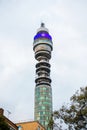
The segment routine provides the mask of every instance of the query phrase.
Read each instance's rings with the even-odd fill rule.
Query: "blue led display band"
[[[48,33],[44,32],[39,32],[41,33],[37,33],[34,38],[34,40],[36,40],[40,38],[45,38],[51,40],[52,40],[52,38]]]

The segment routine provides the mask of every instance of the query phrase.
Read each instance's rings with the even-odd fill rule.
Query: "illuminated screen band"
[[[34,40],[41,38],[46,38],[50,40],[52,40],[52,38],[48,33],[44,32],[39,32],[41,33],[37,33],[34,38]]]

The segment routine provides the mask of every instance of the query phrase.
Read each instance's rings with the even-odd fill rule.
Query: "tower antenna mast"
[[[34,116],[35,120],[39,121],[39,123],[40,123],[47,129],[48,124],[52,114],[52,89],[51,85],[50,70],[50,64],[49,62],[51,58],[51,53],[53,49],[52,37],[51,36],[49,33],[48,29],[44,27],[46,26],[45,25],[42,21],[41,26],[37,31],[37,34],[34,36],[33,49],[35,53],[35,59],[39,62],[36,65],[36,74],[35,85],[36,83],[35,90],[35,99]]]

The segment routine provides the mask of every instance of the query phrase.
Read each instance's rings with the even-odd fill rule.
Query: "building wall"
[[[34,121],[30,122],[24,122],[15,124],[19,127],[19,130],[45,130],[45,128],[41,125],[40,124],[40,123]]]
[[[10,128],[10,130],[18,130],[18,127],[11,121],[6,117],[4,115],[4,111],[1,107],[0,110],[0,116],[4,117],[5,119],[6,124],[7,123]]]

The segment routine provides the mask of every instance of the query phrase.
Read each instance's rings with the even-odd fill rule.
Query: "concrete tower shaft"
[[[53,49],[52,37],[51,37],[47,28],[46,29],[44,23],[42,23],[40,28],[37,30],[37,34],[34,36],[33,49],[35,53],[35,59],[39,62],[36,65],[36,73],[35,84],[36,82],[35,91],[35,104],[34,113],[35,111],[34,116],[36,121],[37,119],[46,129],[48,124],[48,123],[52,113],[52,90],[51,85],[50,70],[50,66],[49,61],[51,58],[51,52]]]

